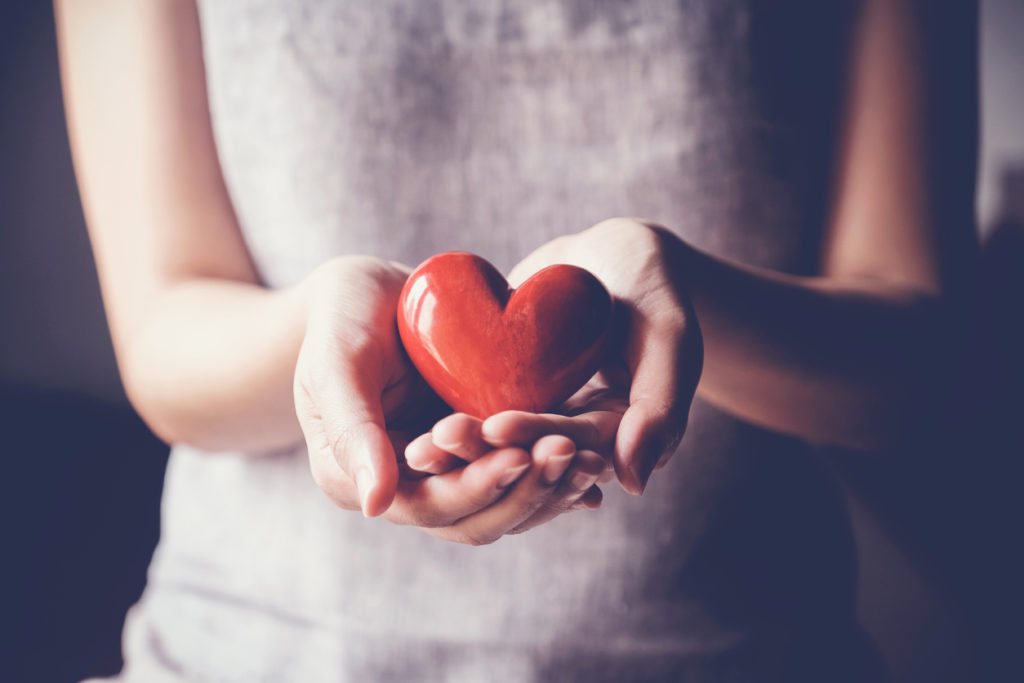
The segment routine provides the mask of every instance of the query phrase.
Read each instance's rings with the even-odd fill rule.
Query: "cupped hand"
[[[484,512],[463,521],[475,529],[474,536],[493,540],[505,534],[521,533],[545,523],[566,512],[600,507],[603,495],[596,483],[607,473],[608,461],[594,450],[579,447],[573,440],[562,434],[541,433],[496,445],[484,439],[484,421],[463,413],[455,413],[439,421],[432,431],[414,440],[406,449],[406,458],[410,468],[437,476],[447,476],[463,467],[472,467],[495,449],[514,448],[530,451],[532,466],[526,476],[516,484],[507,497]]]
[[[484,420],[462,413],[455,413],[440,420],[431,431],[410,443],[405,452],[409,467],[420,472],[443,475],[468,463],[474,463],[494,449],[511,447],[531,450],[535,471],[544,473],[517,484],[517,496],[530,504],[522,505],[516,523],[490,524],[491,529],[504,533],[520,533],[548,522],[568,511],[599,508],[604,496],[598,484],[612,479],[612,453],[617,428],[628,405],[628,395],[621,387],[610,384],[606,372],[597,374],[560,408],[560,413],[537,414],[520,411],[506,411]],[[561,472],[561,482],[555,481]]]
[[[437,399],[409,363],[401,347],[395,325],[396,303],[409,271],[402,265],[365,257],[342,257],[319,268],[307,281],[309,305],[307,331],[297,362],[294,387],[296,410],[306,440],[314,480],[333,502],[346,509],[361,509],[368,516],[381,515],[390,522],[417,526],[445,540],[478,545],[489,543],[507,533],[522,530],[523,523],[543,509],[555,491],[564,499],[564,491],[582,486],[581,495],[590,489],[605,464],[596,454],[578,453],[572,441],[560,435],[538,440],[527,448],[511,446],[481,448],[466,466],[427,476],[408,467],[397,455],[418,434],[449,410]]]
[[[616,311],[613,321],[613,338],[605,369],[559,411],[562,415],[532,415],[528,413],[506,413],[491,417],[481,427],[485,441],[493,445],[520,444],[547,434],[561,434],[610,458],[623,488],[634,494],[642,493],[654,468],[671,457],[685,430],[689,409],[702,370],[703,346],[699,326],[684,289],[683,244],[665,228],[634,219],[610,219],[580,233],[554,239],[530,254],[510,272],[509,281],[514,288],[540,269],[561,262],[582,267],[597,275],[615,299]]]
[[[378,516],[391,506],[401,473],[394,446],[409,440],[399,427],[425,417],[439,405],[402,353],[395,326],[397,299],[410,270],[400,264],[367,257],[352,256],[335,259],[317,269],[303,282],[308,294],[307,327],[296,365],[294,393],[296,411],[309,451],[314,479],[335,501],[347,507],[361,508],[367,516]]]

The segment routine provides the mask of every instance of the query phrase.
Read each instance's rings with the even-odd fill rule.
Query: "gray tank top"
[[[251,253],[268,287],[289,286],[331,256],[360,252],[414,264],[439,251],[461,249],[478,253],[505,270],[543,241],[619,214],[650,217],[711,253],[789,272],[814,271],[830,174],[846,21],[838,3],[728,0],[346,0],[204,0],[200,5],[210,100],[221,163]],[[459,546],[334,507],[313,483],[303,447],[267,454],[205,453],[174,447],[164,493],[163,531],[146,594],[127,625],[127,675],[223,681],[396,681],[741,680],[831,657],[833,671],[817,680],[844,680],[851,660],[834,645],[853,633],[853,555],[849,527],[835,487],[803,443],[751,427],[698,400],[683,445],[668,467],[656,473],[645,496],[634,499],[609,483],[602,510],[565,516],[539,529],[480,548]]]

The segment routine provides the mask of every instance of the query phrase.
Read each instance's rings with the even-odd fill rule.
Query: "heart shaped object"
[[[584,384],[599,368],[612,314],[612,299],[598,278],[582,268],[558,264],[539,271],[514,291],[492,264],[474,254],[448,251],[426,260],[414,271],[405,284],[399,300],[398,326],[401,339],[415,367],[440,397],[454,409],[481,418],[509,409],[544,412],[555,408]]]

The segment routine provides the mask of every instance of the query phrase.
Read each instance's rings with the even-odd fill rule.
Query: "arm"
[[[197,13],[192,2],[61,1],[55,5],[67,115],[75,166],[118,361],[129,399],[158,435],[168,441],[187,442],[210,450],[270,448],[295,442],[302,436],[294,414],[291,389],[295,361],[304,331],[305,289],[272,292],[260,287],[237,224],[218,163],[208,111]]]
[[[847,106],[831,223],[828,227],[819,277],[793,277],[723,262],[684,246],[680,249],[687,288],[705,336],[707,352],[701,393],[714,403],[754,423],[816,441],[870,450],[896,442],[926,416],[951,373],[967,327],[964,301],[977,248],[973,220],[976,107],[975,8],[967,1],[944,6],[910,0],[867,0],[856,28],[847,94]]]
[[[147,423],[167,441],[189,443],[208,450],[264,451],[306,439],[313,478],[337,505],[417,526],[443,539],[472,544],[489,543],[551,505],[593,507],[600,501],[585,496],[604,466],[600,458],[576,453],[573,444],[558,436],[524,448],[481,449],[468,466],[433,477],[401,476],[394,446],[410,439],[390,429],[429,407],[421,382],[401,353],[394,322],[399,292],[409,271],[402,265],[366,257],[346,256],[324,263],[294,288],[275,292],[261,286],[237,224],[218,161],[208,110],[198,16],[194,3],[176,0],[58,0],[55,7],[68,123],[74,160],[117,358],[129,398]]]
[[[620,480],[631,492],[640,492],[658,458],[641,445],[660,444],[664,458],[674,446],[672,435],[685,426],[692,377],[701,376],[697,391],[710,402],[750,422],[813,441],[870,450],[896,443],[933,412],[958,359],[969,321],[966,309],[977,248],[973,222],[973,185],[976,139],[976,7],[968,2],[937,5],[916,0],[864,0],[852,40],[843,135],[832,210],[819,275],[798,277],[720,260],[691,247],[663,228],[632,219],[615,219],[544,245],[514,268],[509,280],[519,281],[551,263],[571,263],[595,272],[632,313],[624,358],[632,373],[626,409],[612,449],[605,438],[591,448],[613,453]],[[508,442],[515,434],[561,433],[585,443],[594,432],[587,413],[570,419],[520,415],[492,417],[483,430],[490,443]],[[700,338],[705,349],[701,375]]]

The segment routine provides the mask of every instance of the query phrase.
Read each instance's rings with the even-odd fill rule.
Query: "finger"
[[[431,431],[434,445],[443,451],[454,455],[466,461],[472,461],[492,450],[494,445],[486,442],[481,435],[481,429],[482,421],[478,418],[462,413],[454,413],[438,421]],[[500,445],[519,445],[510,443]]]
[[[430,473],[412,469],[406,462],[399,462],[398,466],[399,470],[399,480],[419,480],[433,475]]]
[[[435,446],[430,433],[421,435],[408,444],[405,450],[406,462],[411,469],[432,474],[443,474],[464,463],[461,459]]]
[[[512,445],[529,446],[547,434],[557,434],[570,438],[578,448],[611,454],[621,415],[610,411],[594,411],[572,417],[555,414],[538,414],[521,411],[504,411],[488,418],[482,425],[482,437],[492,445]]]
[[[328,381],[318,382],[314,402],[319,409],[330,450],[339,467],[356,485],[363,514],[369,517],[380,515],[389,507],[394,497],[398,481],[398,470],[396,454],[387,433],[381,403],[381,395],[385,385],[381,363],[367,362],[374,359],[345,356],[336,363],[337,373]]]
[[[545,523],[558,516],[575,508],[578,501],[593,488],[598,492],[598,506],[600,502],[600,491],[595,485],[599,476],[605,469],[606,461],[597,452],[583,450],[578,452],[570,470],[549,499],[538,511],[509,533],[521,533]]]
[[[543,437],[534,447],[533,465],[502,499],[474,514],[463,518],[449,529],[434,531],[435,535],[460,542],[476,545],[483,545],[493,542],[533,515],[549,498],[575,455],[575,449],[570,440],[558,435]]]
[[[628,394],[631,378],[629,368],[623,363],[608,363],[592,377],[590,381],[571,396],[555,411],[559,414],[573,416],[592,411],[610,411],[622,414],[628,406]],[[619,373],[626,375],[624,380],[620,377]]]
[[[694,318],[690,315],[684,319],[645,325],[630,343],[630,364],[633,370],[629,407],[623,416],[616,437],[614,462],[617,475],[625,490],[637,495],[642,493],[656,464],[674,451],[684,432],[691,402],[701,370],[703,357],[701,337]]]
[[[534,445],[532,451],[533,461],[541,464],[541,482],[547,486],[554,486],[562,477],[576,454],[576,446],[571,440],[562,435],[554,434],[542,436]]]
[[[510,487],[529,469],[532,462],[530,456],[525,450],[517,448],[504,448],[494,450],[470,464],[441,475],[432,476],[415,482],[401,482],[393,513],[389,512],[389,519],[398,523],[427,527],[446,527],[489,506],[506,493]]]
[[[578,509],[591,510],[600,508],[603,501],[603,493],[599,487],[595,485],[590,488],[574,505],[574,509]]]
[[[395,453],[403,455],[411,443],[409,434],[401,431],[392,429],[387,431]],[[398,463],[399,479],[419,479],[429,475],[431,473],[419,471],[410,467],[404,455],[398,456]]]

